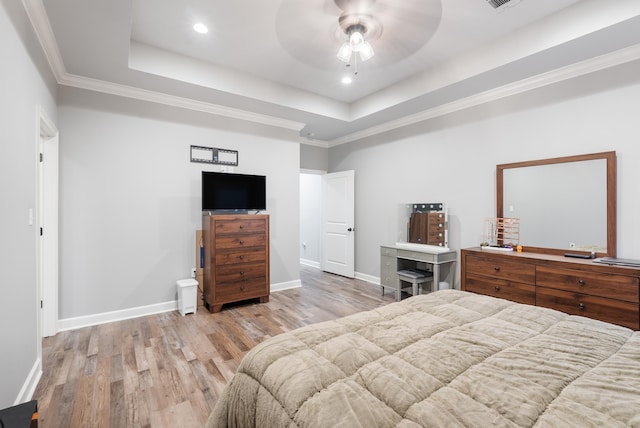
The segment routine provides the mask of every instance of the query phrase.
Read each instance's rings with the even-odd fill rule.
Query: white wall
[[[640,208],[637,185],[640,181],[639,113],[640,109],[640,61],[508,98],[350,144],[329,149],[329,172],[354,169],[356,173],[356,271],[379,277],[379,244],[395,242],[398,204],[412,201],[435,200],[447,202],[450,216],[449,245],[454,249],[476,246],[482,241],[483,218],[495,216],[495,165],[504,163],[613,150],[617,151],[618,186],[617,257],[640,259],[640,222],[636,219]]]
[[[302,173],[300,175],[300,254],[301,262],[309,265],[319,267],[321,260],[322,200],[322,174]]]
[[[27,379],[34,376],[39,366],[37,351],[37,310],[36,253],[36,226],[28,226],[28,210],[36,208],[36,141],[37,105],[41,105],[51,119],[56,119],[55,86],[53,78],[45,64],[44,57],[31,29],[21,3],[14,0],[1,0],[0,5],[0,50],[3,59],[0,68],[0,175],[0,246],[0,319],[0,408],[12,405],[18,400],[27,399],[22,391]]]
[[[190,162],[190,145],[195,145],[239,150],[239,165],[234,172],[267,175],[267,210],[271,216],[271,286],[299,281],[299,148],[297,133],[225,118],[71,88],[61,88],[59,101],[61,222],[60,241],[60,319],[66,319],[166,302],[175,299],[175,280],[189,277],[194,261],[195,230],[201,228],[200,175],[202,170],[220,170],[219,166]]]
[[[327,148],[315,146],[307,144],[301,144],[300,155],[300,167],[304,169],[322,171],[327,171],[328,167],[328,150]]]

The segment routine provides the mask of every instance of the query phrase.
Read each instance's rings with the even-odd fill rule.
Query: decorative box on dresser
[[[473,248],[461,250],[461,289],[524,303],[556,309],[570,314],[583,316],[608,322],[639,330],[640,326],[640,268],[601,264],[589,259],[579,259],[547,254],[493,251]]]
[[[203,215],[204,265],[204,278],[203,282],[204,304],[207,309],[215,313],[220,311],[223,304],[245,300],[259,298],[261,303],[268,302],[270,290],[269,269],[269,215],[238,214],[224,215]]]

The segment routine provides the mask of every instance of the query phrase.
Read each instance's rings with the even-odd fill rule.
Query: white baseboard
[[[57,332],[77,329],[90,326],[97,325],[160,313],[179,310],[177,300],[166,302],[150,305],[102,313],[59,320],[57,324]],[[271,284],[270,289],[271,292],[279,291],[301,287],[301,282],[299,279],[293,281]]]
[[[300,264],[320,269],[320,262],[312,261],[313,260],[303,259],[301,257],[300,262]]]
[[[355,274],[355,278],[361,280],[377,285],[380,285],[380,279],[381,278],[370,275],[362,273],[356,272]]]
[[[150,305],[90,315],[64,319],[58,321],[58,331],[72,330],[85,327],[123,320],[177,310],[177,300]]]
[[[35,363],[30,372],[13,405],[17,405],[31,400],[41,377],[43,373],[42,368],[42,361],[39,357]]]
[[[271,284],[270,289],[271,292],[280,291],[302,287],[300,279],[292,281],[284,282],[276,284]]]

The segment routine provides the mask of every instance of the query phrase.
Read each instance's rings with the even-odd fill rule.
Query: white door
[[[323,176],[323,234],[322,238],[323,248],[321,269],[325,271],[351,278],[355,277],[354,260],[354,179],[355,174],[353,170],[327,174]]]
[[[58,178],[59,144],[58,131],[53,123],[44,112],[40,109],[39,136],[39,151],[40,155],[38,169],[38,203],[37,212],[38,228],[36,232],[39,236],[38,243],[38,304],[41,309],[41,319],[40,332],[41,338],[57,334],[58,308],[58,205],[59,185]]]

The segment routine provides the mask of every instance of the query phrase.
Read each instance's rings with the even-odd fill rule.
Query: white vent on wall
[[[501,9],[514,6],[519,3],[520,3],[521,0],[486,0],[488,4],[489,4],[495,9]]]

